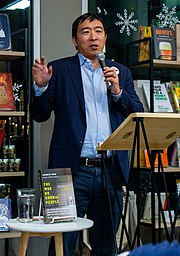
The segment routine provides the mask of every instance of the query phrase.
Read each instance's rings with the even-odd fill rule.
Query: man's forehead
[[[91,24],[96,23],[100,25],[102,27],[103,27],[102,22],[96,19],[92,20],[91,21],[88,17],[87,19],[80,23],[79,26],[85,24]]]
[[[80,22],[79,26],[82,30],[83,27],[92,27],[90,26],[96,27],[103,28],[103,26],[102,22],[96,19],[95,19],[91,21],[89,20],[91,19],[88,19],[84,20],[81,24]]]

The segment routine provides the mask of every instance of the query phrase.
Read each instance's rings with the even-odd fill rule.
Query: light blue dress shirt
[[[81,157],[97,157],[98,155],[96,149],[98,143],[102,142],[109,137],[112,132],[110,122],[107,93],[107,88],[101,67],[99,67],[95,71],[90,60],[86,58],[81,54],[79,53],[80,66],[81,70],[83,84],[83,88],[85,100],[86,120],[87,124],[87,128],[84,142],[81,153]]]

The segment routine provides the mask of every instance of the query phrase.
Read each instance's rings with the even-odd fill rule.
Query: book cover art
[[[139,62],[149,60],[150,58],[150,43],[148,40],[140,43],[139,42],[138,49],[138,60]],[[152,28],[149,26],[140,26],[140,37],[138,38],[142,39],[152,37]]]
[[[156,80],[154,82],[154,89],[153,93],[154,99],[154,112],[173,112],[173,110],[169,97],[165,84],[161,84],[160,81]],[[145,95],[148,105],[149,111],[150,109],[150,81],[148,80],[142,80],[142,85],[143,91]]]
[[[11,39],[10,28],[9,19],[7,15],[5,14],[0,14],[0,50],[11,50]]]
[[[42,205],[44,220],[45,223],[51,223],[59,221],[72,221],[77,219],[77,215],[73,184],[71,172],[71,168],[57,168],[55,169],[49,169],[39,170],[39,176],[40,186],[42,201]]]
[[[167,149],[164,149],[163,152],[160,153],[163,167],[168,167],[168,160]],[[148,155],[147,150],[144,150],[145,156],[146,167],[151,167]],[[154,163],[154,167],[158,167],[158,155],[157,153],[156,158]]]
[[[170,81],[170,87],[172,95],[172,97],[173,99],[176,112],[180,113],[180,81]]]
[[[163,28],[153,27],[152,29],[153,33],[154,51],[154,57],[155,59],[170,60],[176,60],[176,50],[175,39],[175,35],[173,29],[169,28]]]
[[[0,111],[3,110],[14,110],[16,109],[15,104],[14,96],[13,92],[12,81],[12,77],[11,73],[0,73]]]
[[[7,225],[4,223],[8,220],[12,218],[12,206],[11,199],[9,198],[0,198],[0,231],[9,231],[9,229]]]

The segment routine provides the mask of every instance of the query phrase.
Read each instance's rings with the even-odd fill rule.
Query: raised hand
[[[40,87],[42,87],[46,85],[49,81],[52,75],[52,67],[47,67],[46,61],[44,56],[43,56],[39,59],[35,59],[35,61],[32,68],[32,74],[34,82]]]

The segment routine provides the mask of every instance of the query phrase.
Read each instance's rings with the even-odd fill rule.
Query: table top
[[[93,226],[93,221],[90,220],[85,218],[77,218],[77,220],[76,221],[66,222],[54,223],[50,224],[46,224],[42,221],[44,220],[39,220],[28,223],[24,223],[20,222],[16,219],[13,219],[6,222],[6,224],[10,229],[17,230],[23,232],[34,232],[43,233],[62,232],[67,232],[76,231],[80,230],[87,229]]]

